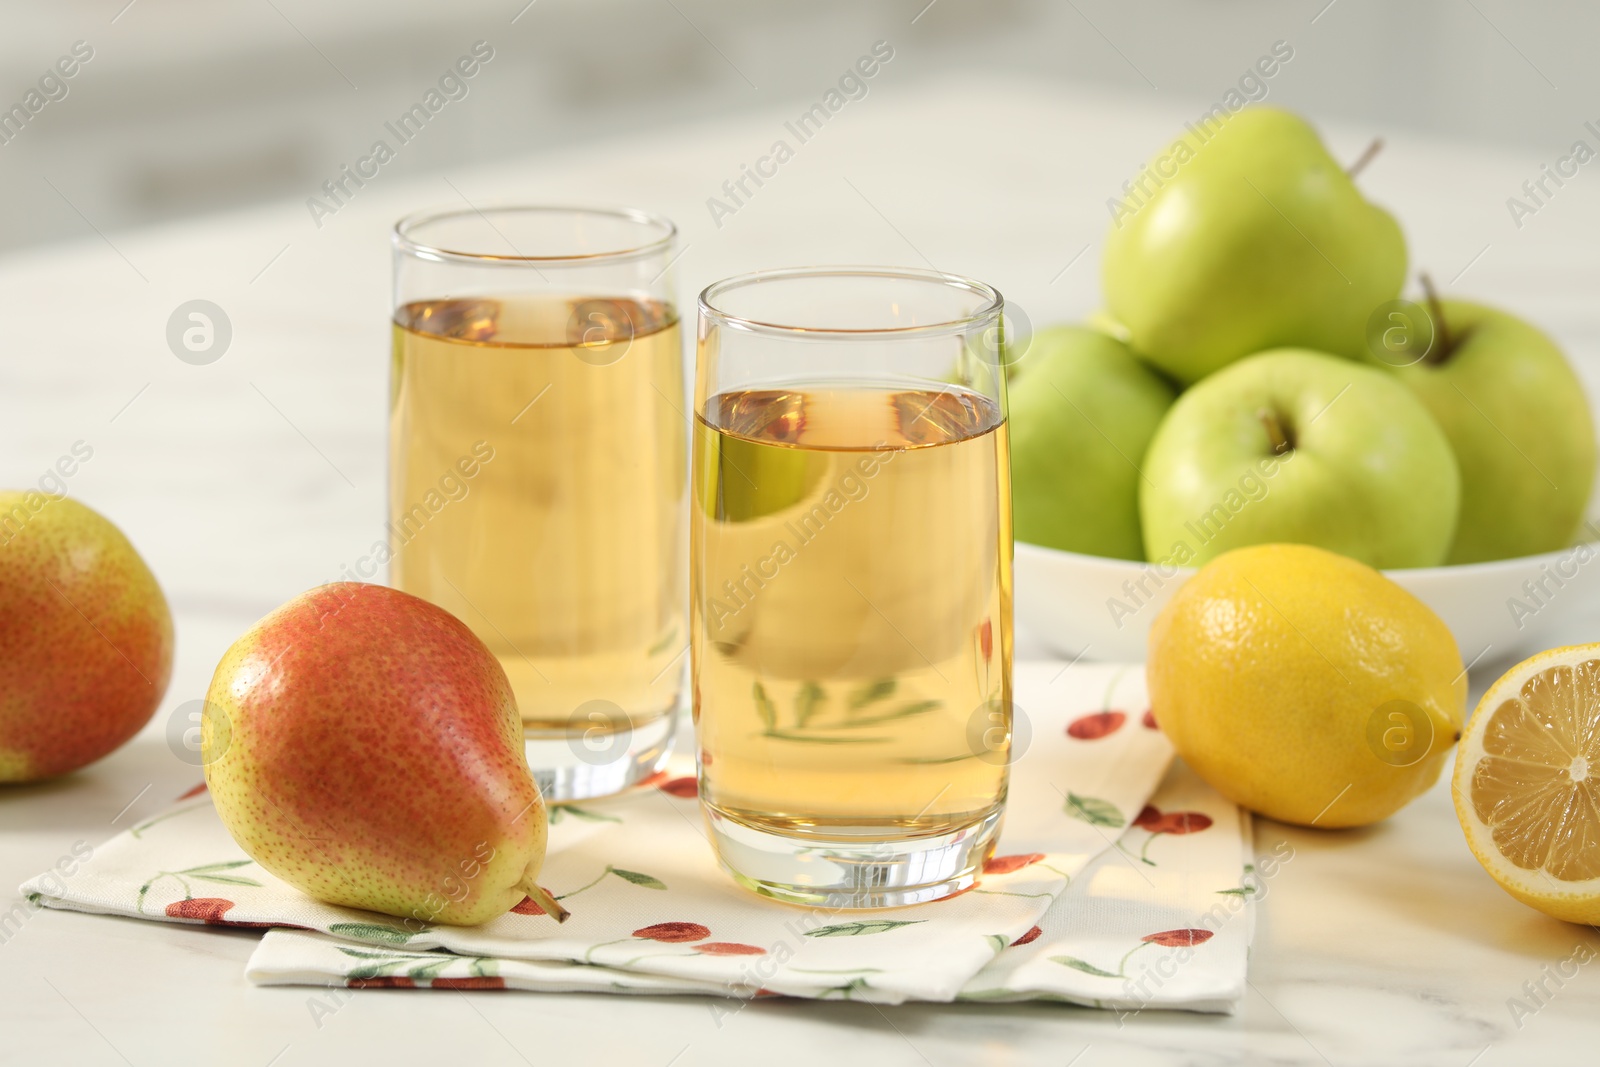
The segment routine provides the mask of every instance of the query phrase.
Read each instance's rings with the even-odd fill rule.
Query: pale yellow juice
[[[685,416],[682,411],[680,333],[675,311],[662,303],[618,299],[476,298],[408,304],[396,313],[392,380],[389,487],[392,585],[441,605],[466,622],[498,657],[511,682],[528,731],[594,728],[586,707],[620,708],[619,728],[643,725],[675,706],[687,634],[684,621]]]
[[[694,682],[704,801],[739,821],[777,833],[882,828],[886,837],[939,833],[971,826],[1004,801],[1010,739],[1011,569],[1009,500],[1006,428],[993,401],[963,389],[917,390],[844,385],[725,393],[712,397],[695,425],[701,438],[691,508],[691,622],[697,640]]]

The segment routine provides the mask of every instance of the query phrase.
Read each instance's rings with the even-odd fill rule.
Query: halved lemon
[[[1473,853],[1491,876],[1512,896],[1552,917],[1588,924],[1600,923],[1600,643],[1549,650],[1516,665],[1489,688],[1470,720],[1458,752],[1453,784],[1457,813]]]

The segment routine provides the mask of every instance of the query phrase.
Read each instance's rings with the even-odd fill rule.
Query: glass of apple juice
[[[395,226],[388,504],[391,584],[446,608],[471,628],[500,659],[520,709],[530,764],[548,800],[570,800],[615,793],[658,771],[668,756],[684,672],[687,466],[681,338],[671,279],[675,229],[669,221],[639,211],[546,207],[466,208],[410,216]]]
[[[748,889],[793,903],[842,908],[888,907],[942,898],[972,885],[996,840],[1006,798],[1011,737],[1012,542],[1001,295],[980,282],[940,273],[886,267],[776,269],[717,282],[700,294],[690,517],[690,630],[700,795],[719,861]]]

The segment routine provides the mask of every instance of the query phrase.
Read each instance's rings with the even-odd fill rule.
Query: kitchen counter
[[[0,915],[11,908],[17,883],[159,809],[200,777],[167,743],[173,709],[202,695],[218,656],[256,618],[306,587],[340,577],[383,533],[390,222],[417,207],[502,200],[633,204],[674,217],[682,228],[679,289],[683,306],[709,281],[753,268],[821,262],[928,264],[991,281],[1036,324],[1080,317],[1097,307],[1097,253],[1120,182],[1204,105],[1176,106],[1027,83],[897,84],[892,64],[730,214],[706,204],[787,132],[783,122],[812,102],[488,168],[412,176],[389,167],[318,225],[302,200],[131,232],[97,232],[86,218],[83,240],[0,258],[0,304],[7,326],[0,393],[0,481],[25,486],[82,441],[93,454],[69,480],[69,492],[115,519],[143,553],[171,597],[179,634],[175,679],[155,720],[133,744],[99,764],[60,781],[0,790]],[[0,1063],[293,1065],[344,1062],[743,1064],[1196,1064],[1218,1063],[1468,1065],[1593,1063],[1600,1013],[1600,962],[1559,983],[1548,978],[1563,961],[1600,952],[1595,930],[1551,921],[1506,897],[1468,854],[1444,782],[1388,823],[1360,831],[1314,832],[1258,821],[1257,851],[1294,850],[1265,887],[1246,998],[1234,1017],[1149,1012],[1135,1017],[1051,1005],[875,1006],[762,1000],[730,1016],[705,999],[361,990],[332,1015],[310,1010],[311,989],[251,987],[242,972],[257,935],[43,911],[0,934]],[[1451,291],[1500,303],[1538,323],[1563,344],[1592,388],[1600,379],[1600,178],[1581,174],[1517,228],[1504,203],[1546,161],[1398,133],[1330,127],[1335,154],[1352,159],[1374,132],[1390,139],[1360,183],[1402,217],[1414,259]],[[166,343],[169,315],[194,298],[218,304],[232,324],[228,349],[205,366],[180,361]],[[1563,640],[1600,636],[1597,604]],[[332,146],[330,159],[356,158],[367,146]],[[1503,663],[1478,666],[1475,696]],[[1045,654],[1024,634],[1023,655]]]

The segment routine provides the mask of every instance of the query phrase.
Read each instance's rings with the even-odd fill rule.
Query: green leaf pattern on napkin
[[[142,914],[146,912],[144,906],[151,889],[169,878],[175,880],[184,888],[184,900],[193,899],[192,882],[261,888],[261,883],[255,879],[226,873],[253,864],[254,860],[245,859],[210,863],[188,867],[180,870],[159,870],[139,887],[135,909]]]
[[[905,927],[919,924],[928,920],[859,920],[855,921],[827,925],[806,932],[805,936],[814,938],[831,937],[861,936],[881,934]]]
[[[1118,808],[1110,802],[1099,798],[1082,796],[1069,792],[1064,809],[1067,814],[1092,825],[1106,828],[1119,829],[1126,825],[1126,818]]]

